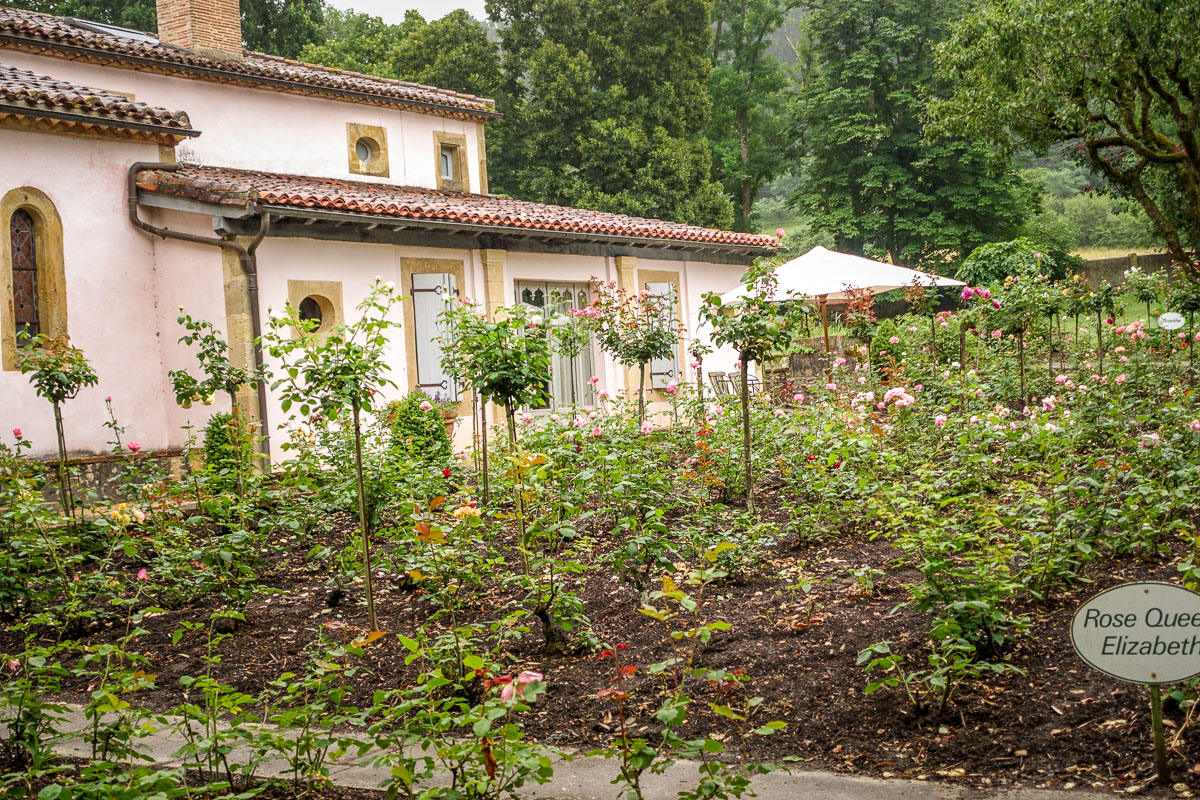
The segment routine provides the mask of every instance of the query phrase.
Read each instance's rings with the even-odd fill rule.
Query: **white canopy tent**
[[[918,284],[925,287],[963,286],[964,282],[853,255],[832,251],[818,245],[807,253],[776,268],[775,272],[778,282],[774,299],[782,301],[793,298],[816,298],[826,302],[847,299],[846,290],[868,288],[875,294]],[[740,285],[721,296],[724,303],[734,302],[746,294],[746,285]]]
[[[782,302],[791,299],[816,298],[821,311],[827,362],[830,351],[828,327],[827,302],[846,300],[848,289],[868,289],[874,294],[915,285],[930,287],[963,286],[964,282],[931,274],[854,255],[831,251],[818,245],[807,253],[776,268],[777,284],[773,300]],[[734,303],[747,294],[747,287],[743,284],[721,296],[724,304]]]

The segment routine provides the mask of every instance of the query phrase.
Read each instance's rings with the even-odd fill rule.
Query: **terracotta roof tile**
[[[778,241],[771,236],[735,232],[596,211],[551,205],[487,195],[443,192],[421,188],[193,165],[186,165],[177,171],[145,170],[138,175],[138,188],[149,192],[244,208],[253,201],[269,206],[340,211],[384,217],[439,221],[499,228],[573,233],[581,236],[600,235],[664,241],[684,245],[702,245],[773,249]]]
[[[149,105],[112,92],[81,86],[0,63],[0,105],[35,110],[52,110],[90,119],[98,123],[119,125],[133,123],[172,129],[184,133],[193,133],[187,114]]]
[[[226,62],[202,56],[184,48],[159,43],[155,37],[130,31],[127,36],[111,25],[95,31],[74,20],[0,5],[0,46],[13,45],[28,49],[52,49],[56,46],[89,51],[97,57],[117,61],[130,58],[149,61],[167,71],[179,71],[207,79],[264,84],[288,91],[347,93],[380,102],[420,106],[454,116],[487,117],[496,115],[492,100],[443,89],[320,66],[247,51],[242,62]]]

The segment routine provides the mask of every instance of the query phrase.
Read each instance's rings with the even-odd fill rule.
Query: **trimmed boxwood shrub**
[[[205,427],[203,445],[206,468],[214,474],[224,472],[234,473],[237,465],[237,446],[234,428],[234,418],[231,413],[221,412],[212,415]]]
[[[402,400],[390,403],[385,409],[385,419],[391,434],[391,448],[399,454],[410,459],[439,463],[443,465],[449,462],[452,454],[452,443],[446,432],[443,420],[436,408],[428,411],[420,410],[420,404],[428,399],[424,393],[415,390]]]

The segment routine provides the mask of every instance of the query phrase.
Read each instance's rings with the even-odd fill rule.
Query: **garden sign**
[[[1158,326],[1165,330],[1176,330],[1183,327],[1185,323],[1185,319],[1182,314],[1175,312],[1167,312],[1160,315],[1157,322]]]
[[[1164,582],[1142,582],[1119,585],[1095,595],[1077,609],[1072,620],[1071,639],[1076,652],[1090,666],[1121,681],[1149,685],[1157,768],[1160,781],[1168,780],[1162,721],[1160,685],[1184,681],[1200,674],[1200,595],[1178,585]]]

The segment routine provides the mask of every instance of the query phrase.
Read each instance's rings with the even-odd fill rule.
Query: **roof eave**
[[[269,204],[264,204],[264,208],[273,216],[303,219],[322,219],[362,225],[380,226],[389,225],[447,231],[524,237],[536,239],[557,239],[573,241],[586,241],[663,249],[688,250],[709,250],[758,255],[774,254],[775,248],[729,243],[578,231],[562,231],[533,227],[527,228],[402,216],[376,215],[302,208]]]
[[[0,100],[0,112],[20,116],[47,119],[141,132],[163,136],[186,138],[200,136],[200,131],[187,128],[183,128],[117,119],[102,115],[65,111]]]
[[[547,244],[557,242],[564,244],[584,242],[612,246],[702,254],[719,254],[747,261],[760,257],[773,255],[777,249],[773,247],[721,242],[710,242],[630,235],[515,227],[413,217],[368,214],[267,204],[261,204],[261,208],[276,219],[294,219],[307,226],[322,222],[357,230],[371,231],[380,228],[398,231],[421,231],[480,236],[496,236],[511,239],[526,239]],[[244,219],[250,212],[249,205],[233,204],[219,204],[162,193],[141,185],[138,192],[138,202],[144,205],[223,216],[233,219]]]
[[[416,100],[408,100],[367,92],[362,92],[274,78],[205,66],[181,63],[14,34],[10,32],[0,32],[0,48],[7,43],[27,52],[48,50],[69,58],[96,58],[111,62],[154,68],[168,72],[182,72],[212,79],[274,87],[295,94],[329,96],[341,99],[364,101],[371,103],[430,111],[440,114],[480,120],[487,122],[500,118],[502,114],[493,110],[471,109]]]

